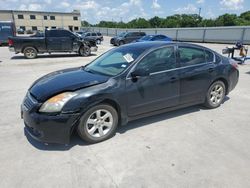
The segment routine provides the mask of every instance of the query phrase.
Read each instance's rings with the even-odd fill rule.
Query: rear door
[[[49,30],[45,33],[47,33],[46,39],[48,52],[49,51],[67,51],[71,51],[72,49],[73,42],[72,39],[72,33],[66,30]]]
[[[58,38],[59,34],[58,30],[46,30],[45,34],[46,38],[47,50],[50,52],[57,51],[61,51],[62,49],[62,43],[59,37]]]
[[[73,34],[69,31],[65,30],[60,30],[60,34],[59,37],[60,35],[61,46],[62,44],[61,49],[63,51],[71,51],[73,48],[73,42],[74,38]]]
[[[98,39],[97,38],[97,34],[95,33],[91,33],[91,38],[94,40]]]
[[[170,107],[178,105],[179,101],[179,95],[180,85],[178,77],[178,70],[176,69],[176,65],[175,46],[167,46],[169,47],[164,47],[151,52],[142,59],[137,65],[134,70],[142,70],[149,73],[149,76],[140,77],[139,76],[137,80],[133,80],[129,74],[126,80],[127,104],[128,116],[134,116]]]
[[[179,45],[178,48],[178,58],[180,67],[179,72],[180,70],[180,104],[193,103],[204,100],[207,90],[214,74],[215,63],[213,63],[214,59],[214,54],[211,52],[201,48],[195,46],[191,46]]]
[[[126,43],[130,43],[138,38],[138,34],[137,36],[136,32],[130,32],[128,33],[127,34],[125,40]]]

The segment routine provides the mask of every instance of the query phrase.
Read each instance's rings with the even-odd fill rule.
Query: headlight
[[[62,93],[55,96],[49,99],[45,102],[43,104],[39,110],[39,112],[53,113],[54,112],[60,112],[65,104],[73,97],[77,95],[76,93],[70,92],[64,92],[66,93]]]

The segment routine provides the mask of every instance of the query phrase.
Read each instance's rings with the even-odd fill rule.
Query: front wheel
[[[118,116],[117,112],[112,106],[105,104],[101,104],[91,108],[86,112],[83,115],[77,128],[77,131],[80,137],[84,140],[90,143],[97,143],[106,140],[114,135],[117,127],[118,125]]]
[[[27,47],[23,50],[24,56],[28,59],[33,59],[37,57],[37,50],[33,47]]]
[[[210,109],[219,107],[223,101],[225,96],[226,91],[225,86],[225,84],[221,81],[216,81],[210,86],[207,92],[205,103],[205,106]]]
[[[84,56],[85,57],[90,55],[91,53],[90,47],[88,46],[81,46],[79,50],[79,54],[80,56]]]
[[[101,44],[101,40],[99,39],[97,39],[96,42],[97,44]]]

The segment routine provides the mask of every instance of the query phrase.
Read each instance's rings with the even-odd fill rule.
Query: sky
[[[74,10],[80,10],[82,19],[87,21],[92,24],[97,23],[102,20],[109,21],[120,21],[127,22],[138,17],[142,17],[147,19],[151,18],[155,16],[164,17],[176,14],[181,14],[183,13],[188,14],[199,13],[199,8],[201,8],[201,16],[207,18],[214,18],[225,13],[230,13],[239,14],[246,11],[250,10],[250,0],[0,0],[0,9],[5,10],[21,10],[44,11],[57,11],[70,12]]]

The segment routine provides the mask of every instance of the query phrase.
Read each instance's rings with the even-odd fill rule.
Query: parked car
[[[122,33],[121,33],[116,37],[111,38],[110,43],[111,44],[116,45],[114,46],[119,46],[125,44],[130,43],[136,40],[141,38],[146,35],[145,32],[124,32]]]
[[[91,32],[88,32],[84,33],[80,36],[84,39],[88,39],[86,40],[91,39],[92,39],[96,41],[97,44],[102,44],[100,43],[104,40],[102,34],[101,33]]]
[[[154,41],[164,41],[171,42],[172,40],[172,39],[164,35],[145,35],[145,36],[141,38],[134,41],[135,42],[139,42]]]
[[[51,73],[37,80],[29,89],[25,97],[21,106],[21,112],[25,125],[27,134],[40,141],[48,143],[69,143],[72,132],[76,130],[81,138],[86,141],[92,143],[104,141],[114,135],[118,125],[125,125],[128,121],[193,105],[199,104],[203,104],[208,108],[218,108],[224,100],[225,95],[234,89],[238,81],[239,74],[236,63],[230,59],[222,56],[215,52],[207,48],[193,44],[181,43],[151,42],[143,43],[134,43],[115,48],[105,53],[86,66],[62,70]]]
[[[37,36],[25,37],[9,37],[9,50],[12,51],[16,53],[23,53],[25,57],[29,59],[36,58],[39,53],[65,52],[75,52],[82,56],[88,56],[90,55],[92,51],[97,51],[97,47],[95,41],[89,42],[91,41],[84,41],[79,37],[74,34],[70,31],[61,29],[52,29],[50,30],[45,30],[45,35],[41,34]]]
[[[78,32],[74,32],[81,36],[82,35],[87,32],[85,31],[76,31]]]
[[[22,28],[18,28],[20,29],[17,29],[17,34],[25,34],[25,32]]]
[[[0,21],[0,45],[7,44],[8,44],[8,37],[11,36],[15,36],[15,31],[13,22],[9,21]]]

